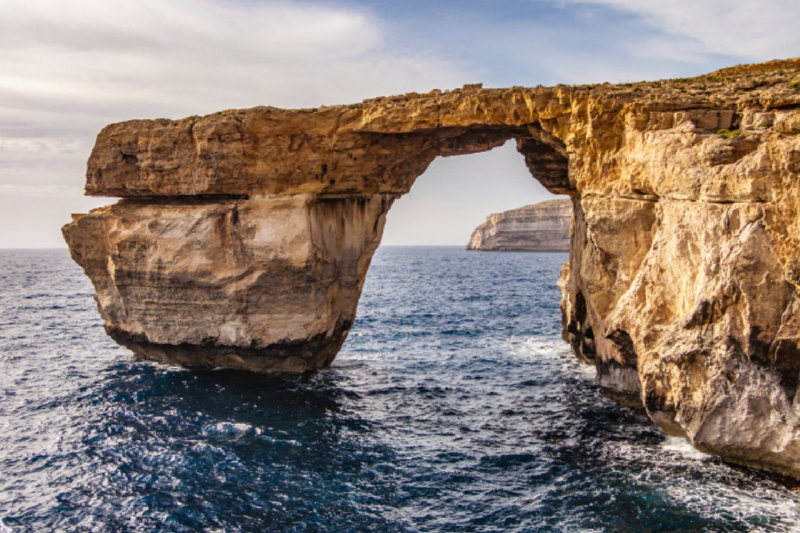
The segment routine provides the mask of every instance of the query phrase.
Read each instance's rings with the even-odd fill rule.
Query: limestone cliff
[[[540,252],[569,251],[570,241],[570,226],[572,214],[572,203],[568,198],[544,202],[490,215],[485,222],[475,229],[467,246],[466,250],[485,251],[521,251]]]
[[[571,196],[574,213],[570,257],[562,272],[564,335],[579,358],[596,366],[598,383],[617,401],[643,406],[652,420],[668,433],[687,436],[696,447],[734,461],[800,477],[800,295],[800,182],[800,59],[734,67],[696,78],[633,84],[496,89],[467,86],[459,90],[379,98],[354,105],[290,111],[262,107],[178,120],[140,120],[107,126],[99,135],[88,164],[86,194],[123,197],[119,203],[78,217],[63,229],[72,254],[93,282],[98,308],[108,333],[139,355],[191,365],[216,364],[262,371],[304,371],[328,365],[347,336],[370,259],[380,240],[386,213],[395,198],[406,193],[435,157],[481,152],[513,139],[533,176],[552,192]]]

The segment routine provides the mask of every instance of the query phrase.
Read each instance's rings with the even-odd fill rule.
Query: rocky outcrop
[[[597,366],[597,382],[617,401],[643,407],[654,422],[670,434],[687,436],[696,447],[736,462],[800,477],[800,296],[800,182],[800,59],[731,68],[696,78],[635,84],[496,89],[467,86],[460,90],[379,98],[354,105],[290,111],[264,107],[179,120],[132,121],[104,128],[88,162],[87,194],[123,197],[119,203],[78,217],[63,230],[73,256],[93,281],[98,307],[108,333],[137,354],[190,365],[211,364],[265,371],[304,371],[328,365],[348,333],[370,259],[380,240],[386,212],[436,157],[482,152],[513,138],[533,176],[552,192],[571,196],[574,213],[570,257],[562,272],[564,335],[578,357]]]
[[[572,215],[572,203],[568,198],[548,201],[490,215],[485,222],[476,228],[471,237],[466,249],[476,251],[511,251],[544,252],[569,251],[570,241],[570,227]]]
[[[371,255],[377,247],[390,200],[379,195],[367,198],[260,197],[247,199],[193,198],[128,199],[77,218],[63,230],[73,255],[93,282],[99,309],[108,335],[138,355],[190,366],[223,366],[261,372],[301,372],[329,365],[339,350],[355,317],[355,307]]]

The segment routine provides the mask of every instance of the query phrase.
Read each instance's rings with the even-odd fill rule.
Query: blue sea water
[[[224,370],[193,371],[136,360],[106,337],[96,311],[90,284],[64,251],[0,251],[0,533],[53,531],[108,532],[765,532],[798,530],[800,522],[797,495],[760,472],[733,467],[693,450],[685,441],[665,436],[643,417],[605,399],[593,382],[593,370],[578,363],[560,338],[559,292],[555,284],[565,254],[472,253],[451,247],[417,248],[379,248],[369,273],[353,331],[331,368],[311,376],[278,379]]]

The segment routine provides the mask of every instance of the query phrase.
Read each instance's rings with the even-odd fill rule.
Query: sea
[[[0,533],[45,532],[626,532],[771,532],[800,530],[799,495],[763,472],[732,466],[695,450],[684,440],[665,435],[645,417],[605,398],[594,382],[594,369],[577,361],[561,337],[558,276],[567,254],[468,252],[456,247],[380,247],[372,262],[351,334],[331,368],[310,375],[276,378],[222,369],[192,370],[137,360],[105,335],[93,300],[91,284],[65,250],[0,250]]]

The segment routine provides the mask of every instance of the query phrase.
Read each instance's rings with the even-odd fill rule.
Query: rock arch
[[[800,60],[731,68],[698,78],[615,86],[489,89],[469,85],[459,90],[374,99],[355,105],[289,111],[263,107],[184,119],[135,121],[108,126],[99,135],[88,165],[86,194],[122,197],[118,203],[74,218],[63,230],[72,255],[94,283],[97,305],[109,335],[139,355],[190,365],[211,364],[260,371],[301,372],[330,364],[353,322],[361,287],[393,200],[405,193],[435,157],[481,152],[514,138],[533,176],[552,192],[571,196],[575,212],[570,257],[561,278],[564,335],[578,357],[597,366],[598,383],[618,402],[645,407],[650,418],[668,433],[690,437],[695,446],[734,461],[800,477],[800,404],[796,393],[800,374],[800,185],[800,95],[787,80],[800,80]]]
[[[89,162],[86,190],[88,195],[112,195],[124,198],[116,205],[86,215],[64,229],[75,258],[86,268],[88,256],[98,255],[89,275],[95,283],[100,311],[109,335],[138,355],[189,365],[211,364],[264,372],[301,372],[322,368],[333,360],[354,321],[358,299],[369,262],[381,238],[385,216],[393,201],[405,193],[435,158],[487,151],[513,138],[532,173],[554,193],[570,193],[565,142],[543,128],[538,116],[524,102],[525,90],[487,91],[474,87],[444,94],[437,92],[368,101],[361,105],[290,111],[264,107],[177,120],[134,121],[110,126],[101,132]],[[522,101],[520,109],[509,108],[508,101]],[[448,119],[447,105],[459,116]],[[496,110],[494,117],[487,115],[487,106]]]

